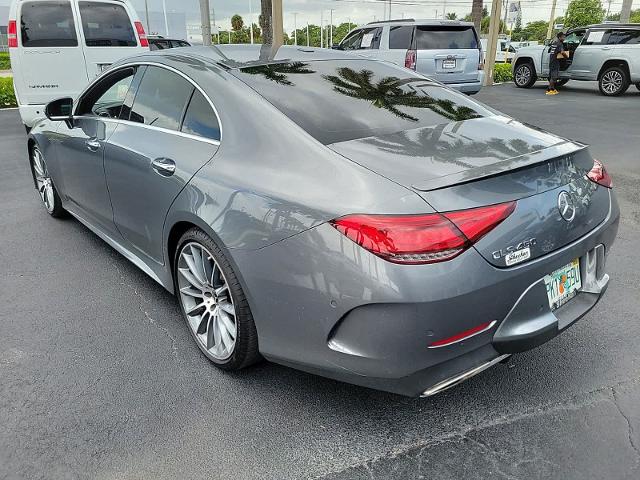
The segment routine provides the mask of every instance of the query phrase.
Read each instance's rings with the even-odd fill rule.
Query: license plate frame
[[[446,70],[451,70],[456,68],[457,67],[457,63],[456,59],[445,59],[443,60],[442,61],[442,68]]]
[[[545,276],[544,281],[550,308],[553,311],[564,305],[577,295],[582,287],[581,280],[580,263],[578,257],[569,263]]]

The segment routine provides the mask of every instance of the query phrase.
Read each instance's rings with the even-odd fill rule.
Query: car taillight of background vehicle
[[[7,33],[8,41],[8,48],[18,48],[17,27],[17,22],[14,20],[10,20],[8,23]]]
[[[416,64],[417,54],[416,50],[410,49],[406,51],[405,60],[405,67],[414,70],[416,70]]]
[[[426,264],[451,260],[469,248],[508,217],[515,209],[516,201],[501,204],[453,212],[415,215],[348,215],[331,221],[332,225],[340,232],[359,245],[374,254],[390,262],[402,264]]]
[[[135,23],[134,21],[135,26],[140,42],[140,46],[143,47],[149,47],[149,43],[143,26],[141,22],[140,21],[136,21]]]
[[[607,188],[612,188],[613,184],[612,179],[606,170],[602,162],[594,158],[594,163],[592,168],[587,174],[587,178],[593,182],[603,186]]]

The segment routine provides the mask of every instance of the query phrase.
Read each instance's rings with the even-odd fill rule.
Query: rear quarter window
[[[411,48],[413,36],[414,26],[391,26],[389,34],[389,49],[402,49],[407,50]]]
[[[472,26],[418,26],[415,33],[416,39],[416,48],[419,50],[444,50],[467,49],[479,49],[479,44],[475,32]]]
[[[88,47],[112,46],[121,46],[128,47],[137,46],[137,40],[133,30],[132,24],[126,9],[121,5],[107,3],[89,2],[79,2],[80,13],[85,42]]]
[[[73,47],[78,45],[76,30],[70,3],[62,1],[52,1],[50,2],[26,2],[22,4],[21,15],[21,41],[23,47]]]

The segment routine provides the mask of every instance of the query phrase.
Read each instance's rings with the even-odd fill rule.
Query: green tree
[[[231,21],[232,30],[238,32],[236,31],[240,31],[244,27],[244,22],[242,18],[239,14],[236,14],[232,16]]]
[[[515,41],[529,40],[533,40],[537,41],[541,43],[545,41],[548,28],[548,22],[541,20],[537,20],[539,21],[530,22],[524,27],[520,33],[520,39]]]
[[[565,15],[564,24],[566,29],[577,27],[583,27],[592,24],[600,23],[603,20],[605,11],[602,7],[600,0],[572,0],[569,4]]]
[[[481,27],[481,33],[486,34],[488,34],[489,30],[490,22],[490,18],[489,16],[482,18]],[[500,24],[499,31],[503,31],[505,26],[503,20],[500,20]]]

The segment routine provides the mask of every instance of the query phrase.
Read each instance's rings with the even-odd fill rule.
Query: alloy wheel
[[[526,65],[521,65],[523,66],[518,67],[515,74],[515,80],[517,85],[522,86],[528,84],[531,78],[531,72],[530,68]]]
[[[604,74],[601,80],[601,85],[603,90],[608,94],[614,94],[620,90],[622,86],[624,80],[623,76],[619,71],[615,70],[611,70]]]
[[[232,355],[236,344],[237,332],[237,321],[234,301],[226,279],[220,267],[210,252],[202,244],[195,242],[189,242],[183,246],[179,254],[177,266],[179,295],[181,303],[194,336],[202,348],[216,360],[226,360]]]
[[[49,213],[53,213],[55,206],[55,199],[52,181],[48,173],[44,159],[38,147],[34,147],[32,151],[32,161],[37,188],[43,204]]]

